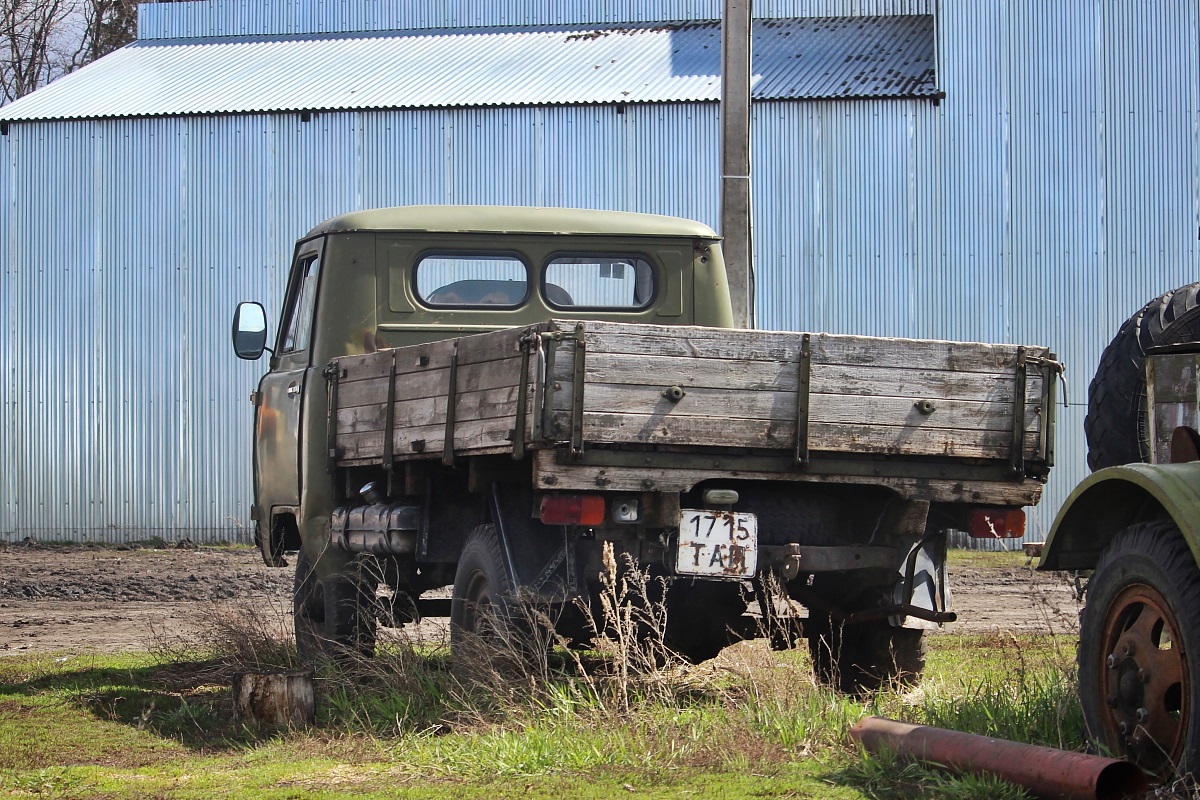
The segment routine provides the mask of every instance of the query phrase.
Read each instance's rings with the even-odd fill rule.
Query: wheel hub
[[[1104,717],[1105,741],[1118,753],[1124,753],[1147,770],[1160,771],[1174,763],[1181,755],[1191,701],[1186,662],[1175,618],[1161,594],[1152,587],[1142,584],[1131,584],[1120,591],[1106,613],[1103,641],[1101,675],[1107,713]]]
[[[1115,682],[1117,690],[1118,709],[1127,716],[1135,716],[1138,709],[1143,707],[1143,702],[1145,694],[1142,683],[1137,676],[1139,671],[1143,672],[1134,658],[1126,658],[1119,663]]]

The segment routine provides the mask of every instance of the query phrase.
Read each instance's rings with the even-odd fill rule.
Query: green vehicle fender
[[[1042,570],[1086,570],[1094,567],[1101,552],[1117,534],[1134,524],[1158,520],[1173,520],[1185,538],[1194,556],[1200,563],[1200,461],[1180,464],[1132,464],[1102,469],[1093,473],[1078,485],[1059,511],[1046,542],[1038,568]]]

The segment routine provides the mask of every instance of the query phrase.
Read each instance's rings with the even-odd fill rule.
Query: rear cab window
[[[550,259],[544,267],[542,285],[544,296],[549,306],[558,309],[628,310],[633,311],[644,309],[651,305],[655,296],[655,272],[646,258],[624,255],[561,254]]]
[[[478,308],[483,307],[516,308],[525,303],[529,296],[530,284],[528,270],[524,262],[515,256],[506,254],[492,254],[462,253],[436,254],[423,256],[415,266],[415,292],[418,299],[426,306],[448,308]]]

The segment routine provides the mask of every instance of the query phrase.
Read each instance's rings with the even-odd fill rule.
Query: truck
[[[253,522],[264,561],[280,568],[295,554],[294,612],[297,643],[305,656],[373,648],[380,619],[399,625],[435,615],[450,616],[452,659],[469,640],[506,623],[517,603],[536,602],[551,610],[559,640],[585,645],[595,634],[606,548],[625,570],[641,570],[658,587],[669,650],[693,663],[711,658],[731,642],[764,634],[782,648],[807,640],[818,678],[852,692],[917,677],[924,663],[924,629],[953,620],[945,566],[947,530],[966,530],[981,536],[1022,536],[1025,507],[1037,502],[1053,460],[1055,384],[1062,367],[1046,347],[734,329],[720,238],[706,225],[673,217],[595,210],[469,206],[418,206],[353,212],[323,222],[298,241],[267,371],[252,396],[255,414]],[[258,359],[267,348],[268,324],[262,304],[244,301],[234,313],[233,346],[241,358]]]
[[[1099,751],[1125,757],[1163,779],[1199,771],[1200,763],[1200,393],[1200,283],[1192,283],[1150,301],[1124,323],[1104,350],[1090,387],[1086,430],[1092,473],[1076,487],[1058,513],[1043,548],[1039,569],[1074,573],[1082,586],[1083,605],[1077,656],[1079,695],[1089,738]]]

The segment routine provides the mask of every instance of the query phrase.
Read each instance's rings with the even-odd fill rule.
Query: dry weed
[[[236,671],[296,670],[302,665],[290,626],[291,614],[275,600],[262,598],[254,601],[236,604],[214,603],[204,606],[197,616],[199,632],[188,636],[170,634],[151,628],[149,650],[158,660],[165,663],[203,658],[212,667],[204,677],[215,682],[227,682]]]

